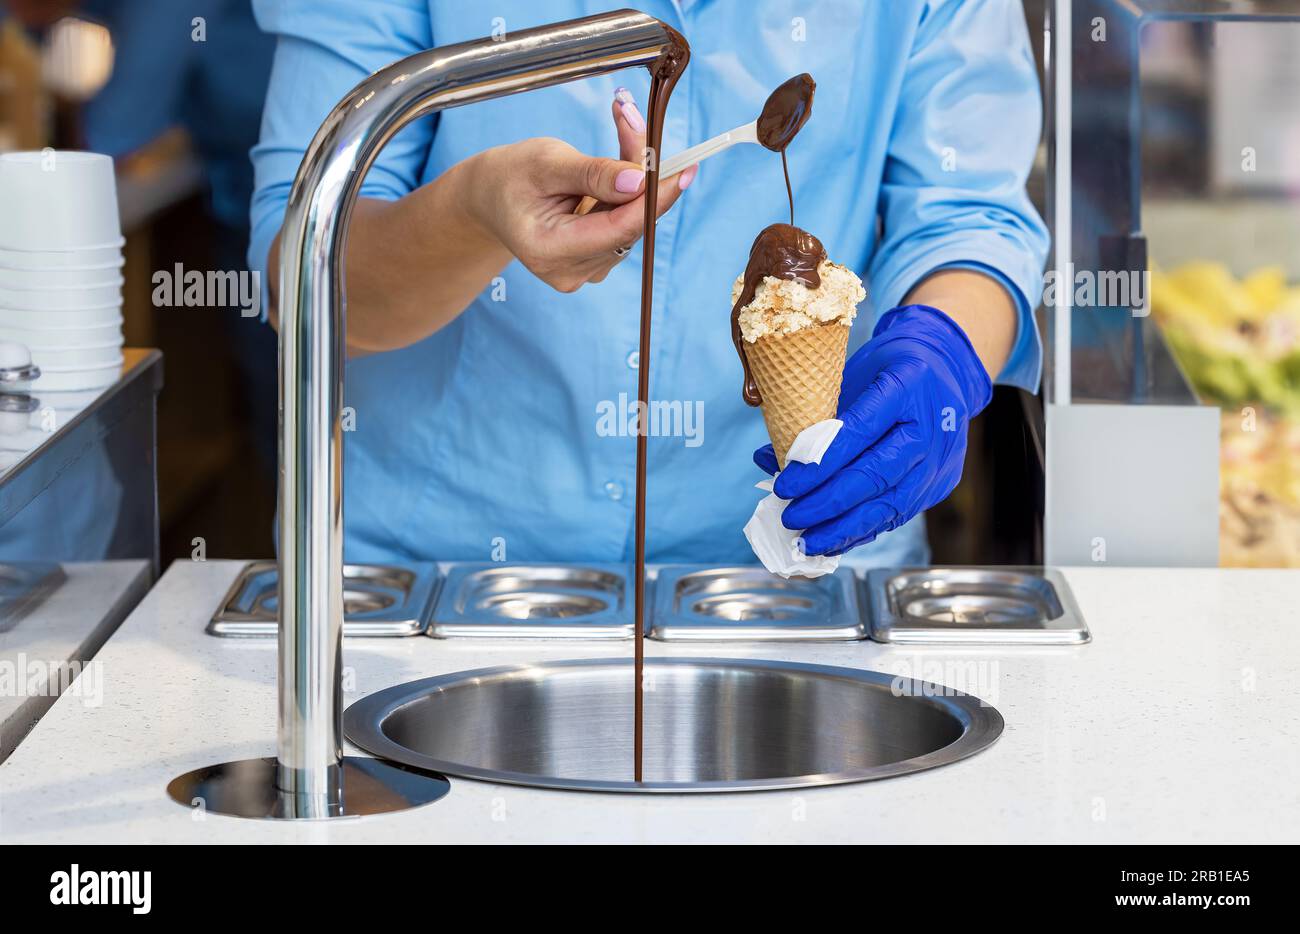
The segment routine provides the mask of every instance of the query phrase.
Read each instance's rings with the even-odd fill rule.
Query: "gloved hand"
[[[904,523],[947,497],[960,479],[965,455],[969,420],[988,404],[992,391],[990,379],[964,331],[943,312],[925,305],[912,305],[893,309],[880,318],[872,337],[846,364],[838,415],[844,424],[819,464],[790,463],[775,479],[774,494],[790,501],[782,515],[782,523],[791,530],[802,529],[806,555],[840,554]],[[755,451],[754,462],[769,473],[777,473],[776,457],[770,444]]]

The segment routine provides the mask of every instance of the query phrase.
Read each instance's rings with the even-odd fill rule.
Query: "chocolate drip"
[[[745,351],[739,320],[740,311],[753,301],[757,288],[767,276],[800,282],[810,289],[817,289],[821,284],[819,266],[826,257],[825,248],[815,236],[792,225],[778,223],[765,228],[754,241],[744,275],[741,293],[732,308],[731,317],[732,338],[741,360],[744,373],[743,399],[749,406],[759,406],[762,400]]]
[[[781,155],[783,172],[789,205],[790,220],[790,224],[794,226],[794,212],[792,188],[789,175],[787,159],[785,150],[781,150]]]
[[[647,111],[646,144],[652,155],[647,165],[644,224],[638,377],[638,412],[648,413],[652,297],[659,172],[658,164],[665,110],[674,87],[689,61],[690,51],[685,38],[668,28],[671,41],[651,69],[652,76]],[[642,781],[644,699],[643,694],[644,639],[647,440],[648,425],[640,424],[638,428],[636,444],[634,598],[634,781]]]
[[[757,121],[758,138],[761,145],[772,151],[783,152],[810,117],[816,85],[812,77],[806,73],[790,78],[771,93]]]
[[[810,74],[804,73],[790,79],[778,87],[769,97],[757,122],[758,139],[761,145],[770,150],[780,152],[790,211],[790,225],[794,224],[793,194],[789,176],[785,150],[810,117],[816,85]]]

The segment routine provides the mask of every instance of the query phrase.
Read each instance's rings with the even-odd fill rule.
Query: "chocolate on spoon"
[[[807,122],[811,115],[816,84],[810,74],[803,73],[788,80],[778,87],[768,98],[756,123],[759,144],[772,151],[782,153]]]

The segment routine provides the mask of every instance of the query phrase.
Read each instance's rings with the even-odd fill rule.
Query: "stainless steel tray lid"
[[[439,569],[434,563],[415,562],[402,565],[372,565],[348,564],[344,566],[344,636],[394,637],[421,634],[427,627],[441,579]],[[274,561],[259,561],[246,564],[206,629],[212,635],[231,637],[270,637],[278,634],[278,570]]]
[[[428,632],[433,637],[631,639],[635,623],[629,598],[629,569],[621,565],[592,565],[463,563],[451,566]]]
[[[870,608],[871,636],[876,641],[898,643],[1083,644],[1091,638],[1065,578],[1056,569],[1024,567],[937,567],[874,569],[864,578],[864,597]]]
[[[659,569],[653,588],[651,637],[663,641],[844,641],[864,638],[867,630],[859,605],[852,571],[845,568],[820,578],[780,578],[757,565],[732,567],[672,566]]]

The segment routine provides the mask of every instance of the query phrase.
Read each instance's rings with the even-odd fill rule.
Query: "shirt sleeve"
[[[1041,97],[1021,5],[1017,0],[929,0],[922,14],[901,86],[900,98],[885,163],[880,208],[884,235],[871,264],[870,279],[876,308],[881,311],[899,304],[911,288],[933,271],[944,267],[971,268],[988,273],[1007,288],[1018,308],[1019,322],[1012,353],[997,381],[1035,391],[1041,374],[1042,348],[1034,317],[1049,240],[1047,230],[1024,191],[1041,131]]]
[[[281,225],[296,171],[321,122],[348,91],[373,72],[401,58],[432,47],[431,23],[426,0],[373,0],[361,5],[352,0],[253,0],[258,26],[277,40],[259,141],[251,152],[255,178],[251,210],[249,268],[262,273],[264,309],[268,276],[277,272],[267,269],[267,253]],[[361,189],[361,196],[395,200],[419,186],[434,130],[434,119],[420,119],[409,125],[388,142],[368,172]]]

